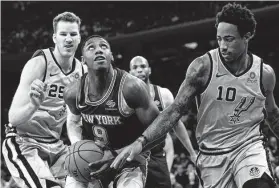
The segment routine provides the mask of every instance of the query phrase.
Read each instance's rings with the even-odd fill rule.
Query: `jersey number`
[[[108,138],[106,129],[102,128],[104,127],[98,126],[93,126],[92,129],[92,131],[96,139],[100,142],[101,142],[101,144],[107,145],[108,141]]]
[[[234,101],[236,96],[236,88],[230,87],[229,86],[226,90],[226,94],[225,99],[227,101]],[[218,89],[218,95],[217,100],[223,100],[223,86],[219,86]]]
[[[63,99],[63,95],[64,89],[66,87],[62,86],[59,86],[55,84],[51,84],[53,85],[50,85],[49,94],[47,94],[51,97],[58,97],[62,99]]]

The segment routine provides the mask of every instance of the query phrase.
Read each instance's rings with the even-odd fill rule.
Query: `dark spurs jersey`
[[[196,131],[196,135],[200,149],[210,149],[224,151],[237,147],[243,143],[252,139],[260,138],[261,134],[260,129],[260,123],[264,120],[265,114],[265,98],[261,81],[262,80],[263,62],[259,57],[250,53],[249,54],[252,61],[251,66],[247,68],[247,70],[240,75],[237,76],[230,72],[223,63],[218,49],[210,50],[208,54],[210,57],[212,66],[211,71],[211,77],[207,87],[204,92],[197,97],[198,111],[197,119],[198,123]]]
[[[124,84],[127,74],[128,73],[124,71],[119,69],[115,69],[113,77],[108,90],[104,96],[100,100],[93,102],[89,100],[88,95],[88,89],[87,74],[85,74],[81,80],[81,82],[78,96],[77,97],[77,109],[81,112],[83,128],[83,138],[97,141],[113,149],[117,149],[121,148],[130,144],[134,141],[142,134],[144,130],[144,126],[139,120],[134,110],[128,106],[125,100],[122,92]]]
[[[160,112],[164,110],[165,107],[164,102],[161,95],[160,91],[160,87],[156,85],[153,85],[152,83],[154,94],[154,99],[153,99]],[[154,155],[155,153],[163,151],[163,149],[165,146],[165,138],[160,144],[153,148],[152,147],[151,151]],[[166,137],[165,135],[164,137]]]
[[[65,74],[56,60],[54,56],[51,48],[45,49],[36,51],[32,57],[35,57],[39,55],[43,55],[45,59],[46,63],[46,69],[45,74],[43,80],[44,83],[48,84],[48,88],[46,94],[46,98],[40,106],[38,110],[34,113],[28,122],[22,125],[17,126],[17,132],[21,135],[29,136],[39,141],[46,142],[51,142],[59,139],[62,131],[62,127],[66,120],[66,106],[65,102],[63,98],[63,94],[64,88],[68,85],[81,78],[83,74],[83,67],[80,61],[74,58],[72,66],[72,69],[69,73]]]

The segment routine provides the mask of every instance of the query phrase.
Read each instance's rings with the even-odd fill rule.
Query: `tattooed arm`
[[[209,78],[210,72],[210,61],[208,55],[203,56],[198,58],[193,61],[190,65],[187,71],[185,79],[181,85],[177,95],[173,103],[160,114],[148,128],[143,134],[146,138],[147,142],[144,148],[144,150],[152,148],[154,144],[159,138],[163,136],[171,129],[176,125],[180,118],[188,112],[188,107],[194,98],[205,86]]]
[[[121,168],[126,161],[130,161],[143,150],[147,150],[155,146],[163,136],[173,128],[177,123],[181,117],[183,115],[187,114],[188,110],[188,106],[197,94],[204,89],[209,78],[210,74],[210,61],[208,55],[205,55],[194,60],[190,65],[187,71],[185,79],[180,87],[179,91],[173,103],[162,112],[159,115],[145,131],[144,130],[143,136],[139,137],[135,142],[125,148],[115,159],[111,165],[111,168]]]
[[[274,97],[273,92],[276,82],[276,77],[274,71],[269,65],[265,64],[263,66],[263,74],[262,81],[264,89],[266,96],[266,102],[265,106],[267,111],[267,122],[271,130],[275,135],[278,139],[279,137],[279,110],[277,105],[276,105]]]

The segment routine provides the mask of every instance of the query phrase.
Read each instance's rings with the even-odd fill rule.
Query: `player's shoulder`
[[[138,106],[139,101],[144,100],[145,100],[147,96],[149,96],[147,85],[140,79],[134,76],[129,73],[127,73],[126,78],[124,83],[122,92],[125,99],[129,106],[134,107]]]
[[[274,71],[272,67],[269,65],[265,63],[263,63],[262,68],[262,83],[265,90],[268,90],[273,88],[275,84],[276,80],[276,76]]]
[[[29,80],[28,82],[33,80],[38,79],[42,80],[44,77],[46,69],[46,62],[43,56],[35,56],[37,57],[33,57],[26,62],[24,66],[23,70],[21,74],[21,79],[28,80]]]
[[[263,75],[268,76],[269,75],[273,75],[274,73],[274,72],[273,68],[269,65],[265,63],[263,63]]]
[[[126,77],[125,81],[124,86],[125,89],[129,90],[133,91],[131,90],[137,89],[146,88],[147,85],[140,79],[134,76],[129,73],[126,73]]]
[[[209,55],[207,54],[209,53],[206,53],[198,57],[193,60],[190,66],[193,67],[199,68],[199,70],[210,70],[211,66],[211,62],[212,63]]]
[[[159,86],[157,86],[158,89],[160,93],[162,98],[164,101],[169,100],[173,100],[173,95],[171,91],[167,88]]]
[[[33,67],[34,70],[36,70],[40,68],[41,69],[45,69],[46,67],[46,61],[43,55],[39,55],[35,57],[33,57],[30,59],[29,59],[25,65],[25,67]]]

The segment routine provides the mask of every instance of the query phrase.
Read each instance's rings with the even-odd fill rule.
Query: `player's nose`
[[[66,42],[69,43],[71,43],[73,40],[71,36],[70,38],[69,34],[66,38]]]
[[[226,51],[228,47],[227,48],[227,44],[223,39],[220,43],[220,48],[222,51]]]

